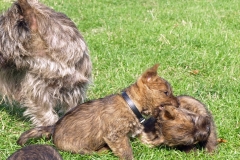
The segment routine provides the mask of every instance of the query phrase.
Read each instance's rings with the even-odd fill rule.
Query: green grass
[[[190,1],[182,0],[150,0],[146,1],[140,0],[133,0],[129,1],[119,0],[93,0],[89,1],[75,0],[67,1],[51,0],[43,2],[58,11],[65,12],[77,25],[88,44],[91,53],[91,57],[93,64],[93,69],[94,85],[91,86],[88,92],[89,99],[93,99],[105,96],[117,92],[133,83],[140,74],[147,68],[156,63],[160,63],[159,74],[170,82],[176,95],[186,94],[196,97],[206,104],[213,114],[217,128],[218,137],[226,139],[227,143],[220,144],[216,153],[210,156],[202,151],[198,151],[193,154],[188,154],[175,150],[163,147],[151,149],[141,144],[135,138],[131,142],[133,149],[135,159],[151,159],[155,160],[160,159],[224,159],[239,159],[240,155],[240,102],[239,98],[240,88],[239,82],[240,78],[240,9],[240,0],[214,0],[210,1],[202,0],[194,0]],[[17,109],[12,109],[6,104],[2,103],[0,106],[0,158],[5,159],[20,147],[16,145],[16,141],[21,133],[30,128],[30,124],[27,119],[22,117],[23,110]],[[111,152],[107,154],[86,156],[73,154],[66,152],[60,152],[64,159],[68,160],[87,159],[97,160],[102,159],[117,159]],[[4,10],[11,5],[8,0],[4,0],[0,2],[0,10]],[[52,144],[51,141],[40,140],[32,141],[32,143]],[[198,75],[190,74],[194,70],[199,70]]]

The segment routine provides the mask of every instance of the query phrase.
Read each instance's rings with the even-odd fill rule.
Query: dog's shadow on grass
[[[18,103],[16,102],[12,102],[12,104],[8,103],[10,102],[5,102],[2,100],[1,99],[0,106],[0,112],[5,112],[15,119],[15,120],[19,121],[23,121],[30,122],[30,118],[28,117],[23,116],[23,114],[26,109],[27,108],[25,108]],[[61,117],[65,114],[59,111],[62,109],[60,107],[56,107],[56,112],[57,112],[59,117]]]
[[[23,116],[23,112],[26,110],[24,108],[20,107],[20,104],[18,104],[15,102],[12,103],[14,104],[11,104],[7,102],[2,101],[0,104],[0,112],[4,111],[5,112],[18,121],[29,121],[29,119]]]
[[[30,119],[28,117],[24,117],[23,114],[23,113],[25,110],[25,108],[19,106],[21,105],[14,102],[13,104],[9,104],[8,102],[3,102],[1,103],[0,104],[0,112],[6,112],[10,117],[16,121],[22,122],[22,123],[26,122],[29,123],[29,128],[30,127],[31,127],[30,123]],[[31,139],[23,146],[26,146],[32,144],[52,144],[52,139],[50,138],[43,137],[41,138]]]
[[[204,148],[198,144],[194,144],[196,145],[184,146],[178,146],[172,147],[164,145],[156,147],[161,150],[161,149],[169,151],[173,151],[172,150],[187,154],[196,154],[198,152],[204,152]]]

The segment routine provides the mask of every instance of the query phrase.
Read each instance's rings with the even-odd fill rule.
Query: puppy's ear
[[[155,64],[154,66],[148,69],[142,74],[141,79],[143,82],[149,82],[153,80],[154,80],[154,79],[157,75],[157,70],[159,66],[159,64]]]
[[[31,30],[31,31],[36,32],[38,28],[37,23],[36,16],[34,12],[34,10],[28,2],[27,0],[18,0],[18,3],[22,11],[22,15],[24,20],[28,25]]]
[[[163,119],[166,120],[174,120],[176,116],[176,112],[175,114],[176,111],[174,106],[165,106],[164,110],[162,111],[163,113],[162,112],[163,116]]]

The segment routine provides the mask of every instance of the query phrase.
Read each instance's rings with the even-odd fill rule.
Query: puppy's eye
[[[167,97],[169,94],[169,92],[168,91],[164,91],[164,93]]]

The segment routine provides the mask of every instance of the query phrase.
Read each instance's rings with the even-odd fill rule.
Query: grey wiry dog
[[[56,150],[52,147],[48,145],[31,145],[24,147],[15,152],[10,156],[6,159],[9,160],[62,160],[62,158],[60,154],[59,154],[57,150]]]
[[[34,138],[52,135],[53,141],[57,148],[75,153],[88,154],[103,150],[104,147],[108,146],[114,153],[122,159],[133,159],[132,150],[129,141],[129,135],[136,135],[140,133],[143,128],[138,119],[125,100],[123,95],[119,94],[114,94],[101,99],[90,101],[82,104],[74,108],[64,115],[55,125],[46,127],[37,127],[23,133],[18,140],[18,144],[23,145],[30,138]],[[137,82],[124,90],[124,95],[128,95],[136,107],[139,112],[152,114],[154,109],[160,107],[158,106],[167,104],[176,106],[178,105],[176,97],[173,96],[171,86],[163,79],[157,75],[157,70],[158,66],[157,64],[143,73],[137,81]]]
[[[170,146],[174,146],[182,150],[187,151],[194,149],[196,144],[200,144],[200,147],[204,148],[209,152],[213,152],[216,148],[217,144],[217,140],[216,129],[214,123],[213,118],[211,114],[201,102],[189,96],[178,96],[179,107],[177,108],[171,105],[167,105],[161,108],[160,112],[156,114],[156,123],[152,126],[147,126],[144,130],[140,137],[140,139],[143,143],[148,144],[151,146],[166,145]]]
[[[36,0],[18,0],[4,13],[0,17],[0,93],[9,100],[13,100],[21,103],[27,108],[24,114],[30,116],[34,125],[38,126],[54,124],[58,120],[58,116],[55,112],[54,108],[58,105],[64,110],[68,110],[83,101],[85,97],[87,87],[91,78],[91,71],[92,67],[86,43],[73,22],[63,13],[59,13],[40,3]]]

